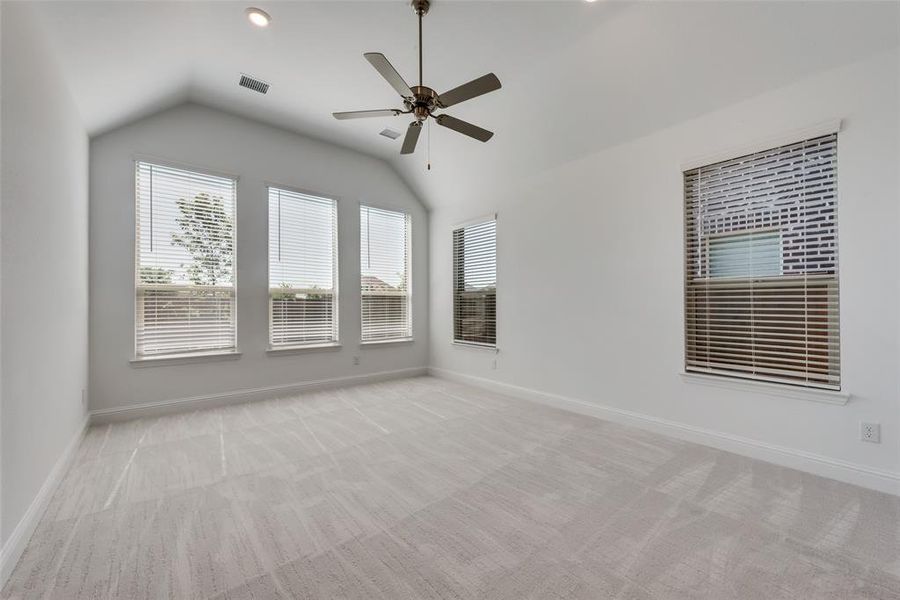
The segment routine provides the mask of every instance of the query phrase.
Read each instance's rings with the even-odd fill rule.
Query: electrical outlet
[[[860,425],[860,439],[863,441],[873,443],[880,443],[881,432],[879,423],[872,423],[862,422]]]
[[[353,365],[357,365],[356,366],[360,365],[360,357],[358,356],[353,356]]]
[[[492,367],[491,365],[492,370],[496,370],[497,368],[497,361],[495,358],[492,362]]]

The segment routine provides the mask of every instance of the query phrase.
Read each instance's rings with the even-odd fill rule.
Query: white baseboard
[[[88,414],[79,429],[70,441],[47,476],[43,484],[20,520],[0,550],[0,590],[4,586],[29,542],[49,502],[66,472],[89,425],[90,418]]]
[[[652,416],[536,390],[430,366],[428,370],[432,375],[589,416],[637,427],[688,441],[713,447],[757,459],[887,493],[900,495],[900,474],[848,462],[800,450],[778,446],[751,439],[658,418]]]
[[[414,367],[402,369],[326,379],[308,381],[291,384],[245,389],[199,396],[180,398],[106,409],[95,410],[91,412],[91,424],[100,424],[146,417],[156,417],[169,414],[274,398],[322,389],[341,387],[423,375],[427,374],[427,367]]]

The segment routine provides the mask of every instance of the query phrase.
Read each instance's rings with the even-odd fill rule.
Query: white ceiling
[[[363,58],[363,51],[382,51],[411,84],[415,78],[417,45],[415,16],[405,0],[358,2],[246,2],[43,2],[37,7],[91,135],[96,135],[145,114],[191,99],[388,159],[430,206],[446,206],[462,196],[480,195],[520,178],[776,87],[812,73],[850,62],[900,44],[900,2],[627,2],[539,1],[466,2],[436,0],[425,22],[425,83],[440,92],[493,70],[503,83],[501,90],[452,108],[448,113],[497,132],[486,145],[439,127],[431,129],[432,172],[424,169],[427,134],[422,135],[416,155],[399,156],[400,143],[377,135],[386,125],[402,132],[409,119],[391,118],[336,122],[332,111],[399,107],[395,94]],[[267,30],[249,26],[243,11],[252,4],[270,12],[274,22]],[[236,86],[241,71],[272,83],[265,97]]]

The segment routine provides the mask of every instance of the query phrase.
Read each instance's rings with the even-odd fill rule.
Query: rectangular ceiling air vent
[[[264,94],[266,94],[269,88],[269,84],[261,80],[252,77],[245,74],[241,74],[239,85],[254,91]]]
[[[391,129],[385,129],[379,133],[385,137],[387,137],[393,140],[398,138],[402,133],[395,131]]]

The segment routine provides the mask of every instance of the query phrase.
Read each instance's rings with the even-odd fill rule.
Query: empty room
[[[245,0],[0,0],[0,600],[692,600],[900,600],[900,0]]]

